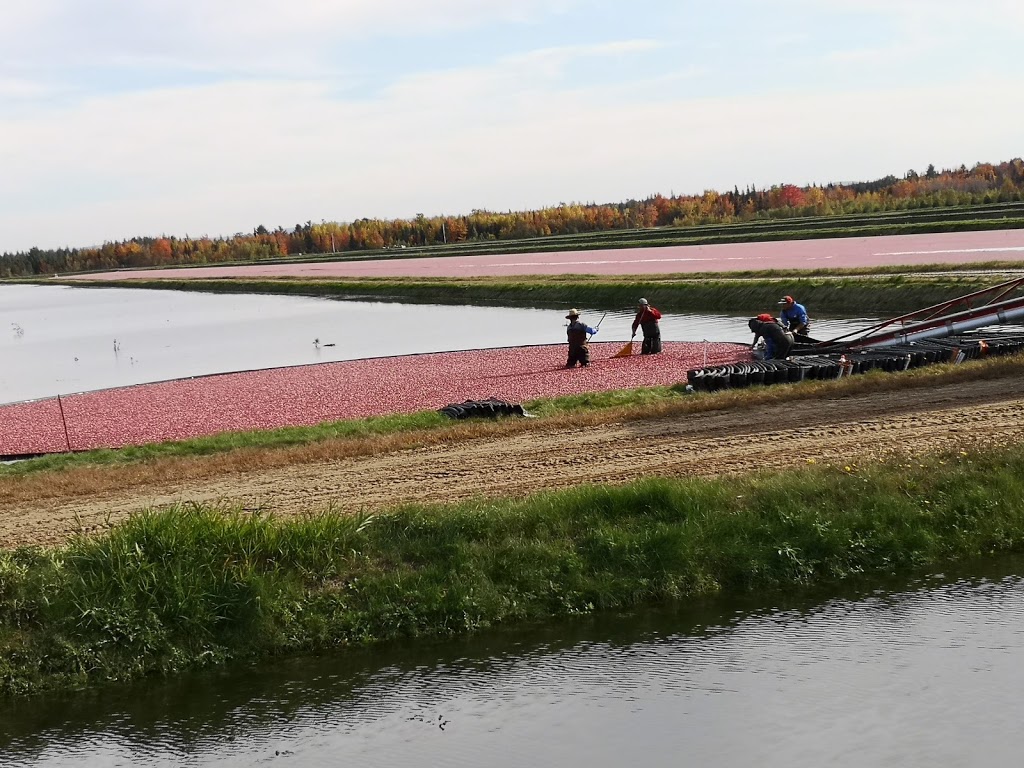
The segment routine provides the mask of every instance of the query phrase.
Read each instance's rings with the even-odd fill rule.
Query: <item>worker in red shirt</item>
[[[640,298],[638,304],[638,310],[632,325],[632,338],[635,338],[639,326],[642,330],[643,336],[641,354],[656,354],[662,352],[661,336],[659,322],[662,316],[659,310],[649,304],[648,299]]]

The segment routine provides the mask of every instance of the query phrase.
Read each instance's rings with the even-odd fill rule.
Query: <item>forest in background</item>
[[[353,255],[384,249],[521,240],[554,236],[669,227],[680,228],[813,217],[830,217],[941,208],[965,208],[988,204],[1024,201],[1024,160],[1017,158],[997,164],[983,163],[938,171],[930,164],[925,172],[908,171],[903,177],[889,176],[873,181],[797,187],[786,183],[759,190],[752,186],[727,192],[707,191],[700,195],[656,196],[614,204],[564,204],[539,210],[502,213],[476,209],[471,214],[388,220],[363,218],[349,223],[328,222],[297,224],[291,229],[257,226],[252,232],[220,237],[139,237],[87,247],[5,253],[0,256],[0,277],[24,277],[94,270],[181,265],[204,265],[328,254]]]

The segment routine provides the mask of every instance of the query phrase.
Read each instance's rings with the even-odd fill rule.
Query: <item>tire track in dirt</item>
[[[766,465],[777,468],[808,463],[839,463],[888,457],[897,451],[913,453],[962,447],[972,449],[1024,440],[1024,381],[1004,378],[925,389],[912,389],[635,421],[558,431],[542,427],[501,439],[476,438],[467,441],[329,462],[303,464],[191,483],[169,483],[149,488],[9,508],[0,523],[0,546],[58,543],[79,530],[96,531],[118,522],[135,510],[186,501],[235,504],[288,516],[332,508],[342,511],[374,510],[407,502],[444,503],[479,497],[519,497],[542,490],[566,488],[582,483],[622,483],[646,476],[710,476],[746,472]]]

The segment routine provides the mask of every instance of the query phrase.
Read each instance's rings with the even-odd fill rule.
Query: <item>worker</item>
[[[590,362],[588,342],[590,337],[597,333],[598,329],[589,327],[580,320],[580,312],[576,309],[571,309],[565,318],[570,321],[567,328],[568,354],[566,368],[574,368],[578,362],[581,367],[587,367]]]
[[[809,335],[809,320],[805,306],[795,302],[793,296],[785,295],[778,303],[782,308],[779,320],[782,327],[794,334]]]
[[[787,331],[773,318],[767,322],[759,317],[748,320],[748,326],[755,335],[750,350],[754,349],[759,339],[763,338],[765,342],[765,359],[785,359],[791,352],[794,342],[793,335]]]
[[[646,298],[640,298],[638,302],[638,310],[632,325],[632,338],[635,338],[639,326],[642,330],[643,336],[641,354],[659,354],[662,350],[661,335],[659,321],[662,315],[655,307],[651,306]]]

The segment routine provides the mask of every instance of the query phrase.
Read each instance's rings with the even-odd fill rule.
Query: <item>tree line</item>
[[[922,174],[910,169],[901,178],[891,175],[873,181],[804,186],[783,184],[760,190],[752,186],[722,193],[710,190],[698,195],[660,196],[614,204],[563,204],[538,210],[502,213],[476,209],[468,215],[386,220],[365,218],[349,223],[328,222],[297,224],[293,229],[257,227],[252,232],[223,237],[141,237],[89,247],[45,250],[38,248],[0,255],[0,278],[124,268],[214,264],[238,261],[253,261],[307,254],[350,254],[381,249],[506,240],[669,226],[681,227],[813,216],[832,216],[1024,201],[1024,160],[1017,158],[997,164],[983,163],[938,171],[931,164]]]

